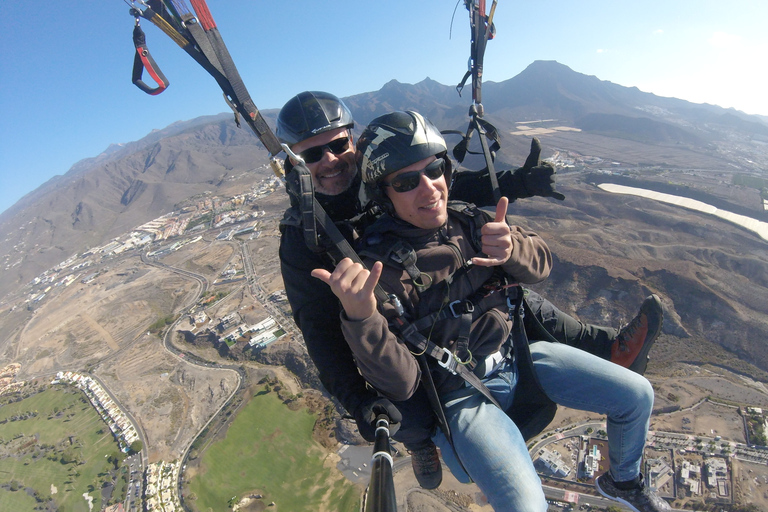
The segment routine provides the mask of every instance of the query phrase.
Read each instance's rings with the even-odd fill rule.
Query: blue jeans
[[[630,480],[638,476],[653,404],[653,391],[649,382],[642,376],[578,349],[561,344],[538,342],[530,345],[535,372],[547,396],[556,403],[568,407],[607,415],[607,427],[611,473],[616,481]],[[460,481],[468,481],[467,473],[484,493],[495,511],[544,512],[547,507],[540,480],[535,470],[523,436],[505,412],[491,404],[473,388],[463,388],[441,397],[453,439],[453,449],[441,431],[434,437],[445,462]],[[518,374],[515,362],[510,362],[483,381],[505,411],[512,406]],[[456,455],[461,460],[466,471],[459,465]]]

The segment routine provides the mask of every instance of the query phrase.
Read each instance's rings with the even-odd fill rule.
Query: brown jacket
[[[471,241],[472,232],[464,214],[449,208],[449,219],[445,226],[436,230],[423,230],[385,215],[367,231],[365,240],[379,239],[373,233],[395,234],[409,244],[416,252],[418,269],[432,279],[431,287],[421,294],[417,293],[412,280],[402,267],[387,260],[380,282],[385,291],[397,295],[404,307],[406,318],[412,321],[444,308],[452,301],[469,297],[484,285],[494,273],[494,268],[476,266],[447,285],[445,280],[478,252]],[[420,381],[419,364],[406,343],[389,331],[387,319],[395,317],[394,306],[385,303],[376,314],[361,321],[351,321],[341,314],[343,332],[362,374],[371,385],[384,395],[395,401],[407,400],[415,391]],[[508,315],[506,296],[501,292],[491,295],[482,301],[473,313],[468,348],[476,360],[496,352],[507,341],[512,325]],[[546,244],[538,235],[510,223],[513,245],[512,255],[501,268],[517,282],[531,284],[544,280],[551,270],[552,256]],[[461,319],[450,316],[421,332],[438,345],[454,351],[460,327]],[[431,370],[438,391],[441,395],[463,386],[463,378],[452,375],[435,364]],[[368,266],[374,261],[370,258],[365,258]],[[487,218],[487,213],[474,210]],[[366,254],[364,246],[360,253]]]

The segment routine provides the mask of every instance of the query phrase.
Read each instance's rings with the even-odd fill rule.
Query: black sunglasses
[[[318,162],[322,159],[325,151],[327,149],[335,155],[340,155],[348,150],[350,141],[349,136],[335,139],[326,144],[309,148],[303,151],[298,155],[303,159],[306,164],[310,164]]]
[[[391,186],[395,192],[402,193],[410,191],[416,188],[420,184],[422,174],[426,175],[430,180],[435,180],[441,177],[445,171],[445,162],[443,158],[438,158],[423,169],[419,171],[410,171],[398,175],[388,183],[383,181],[382,186]]]

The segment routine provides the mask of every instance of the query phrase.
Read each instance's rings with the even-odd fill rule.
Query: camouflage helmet
[[[431,156],[443,156],[447,151],[445,140],[433,123],[415,111],[396,111],[378,117],[369,123],[359,138],[357,145],[357,163],[365,184],[374,187],[386,176]],[[450,172],[450,161],[446,157],[447,167]]]

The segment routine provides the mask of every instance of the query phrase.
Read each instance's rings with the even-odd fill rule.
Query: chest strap
[[[480,379],[467,365],[460,361],[452,352],[445,348],[437,345],[418,332],[413,325],[404,321],[401,317],[397,317],[393,321],[394,326],[404,340],[408,342],[415,350],[422,354],[426,354],[437,360],[437,364],[454,375],[458,375],[487,398],[492,403],[501,409],[503,409]]]
[[[424,336],[409,322],[403,318],[404,309],[398,298],[393,294],[388,294],[378,283],[373,291],[379,305],[388,302],[393,305],[398,316],[391,321],[390,325],[399,332],[401,337],[414,348],[417,353],[429,355],[437,360],[439,365],[453,374],[461,377],[486,397],[492,403],[501,409],[501,407],[484,384],[467,366],[460,363],[453,353],[446,349],[438,346]],[[317,221],[315,228],[319,227],[328,237],[331,243],[329,251],[340,260],[344,257],[348,257],[357,263],[364,264],[359,256],[340,232],[338,228],[326,214],[323,207],[312,197],[313,220]],[[311,189],[311,181],[307,183],[298,178],[300,173],[290,174],[286,176],[289,191],[294,190]],[[305,215],[309,213],[309,200],[301,202]],[[316,241],[316,234],[311,239]],[[295,167],[306,167],[301,165]]]
[[[519,285],[510,281],[506,274],[499,270],[492,275],[472,296],[463,299],[459,299],[443,305],[437,312],[432,313],[412,322],[416,329],[422,333],[431,330],[437,323],[450,318],[460,318],[459,331],[456,341],[455,357],[463,364],[468,366],[470,370],[474,371],[478,363],[469,349],[469,340],[475,309],[485,298],[497,292],[501,292],[507,294],[507,302],[510,313],[514,307],[510,300],[517,298],[517,294],[521,293]],[[510,295],[509,290],[508,289],[516,286],[514,295]],[[478,369],[481,375],[483,375],[482,369]],[[510,316],[510,320],[515,320]]]

